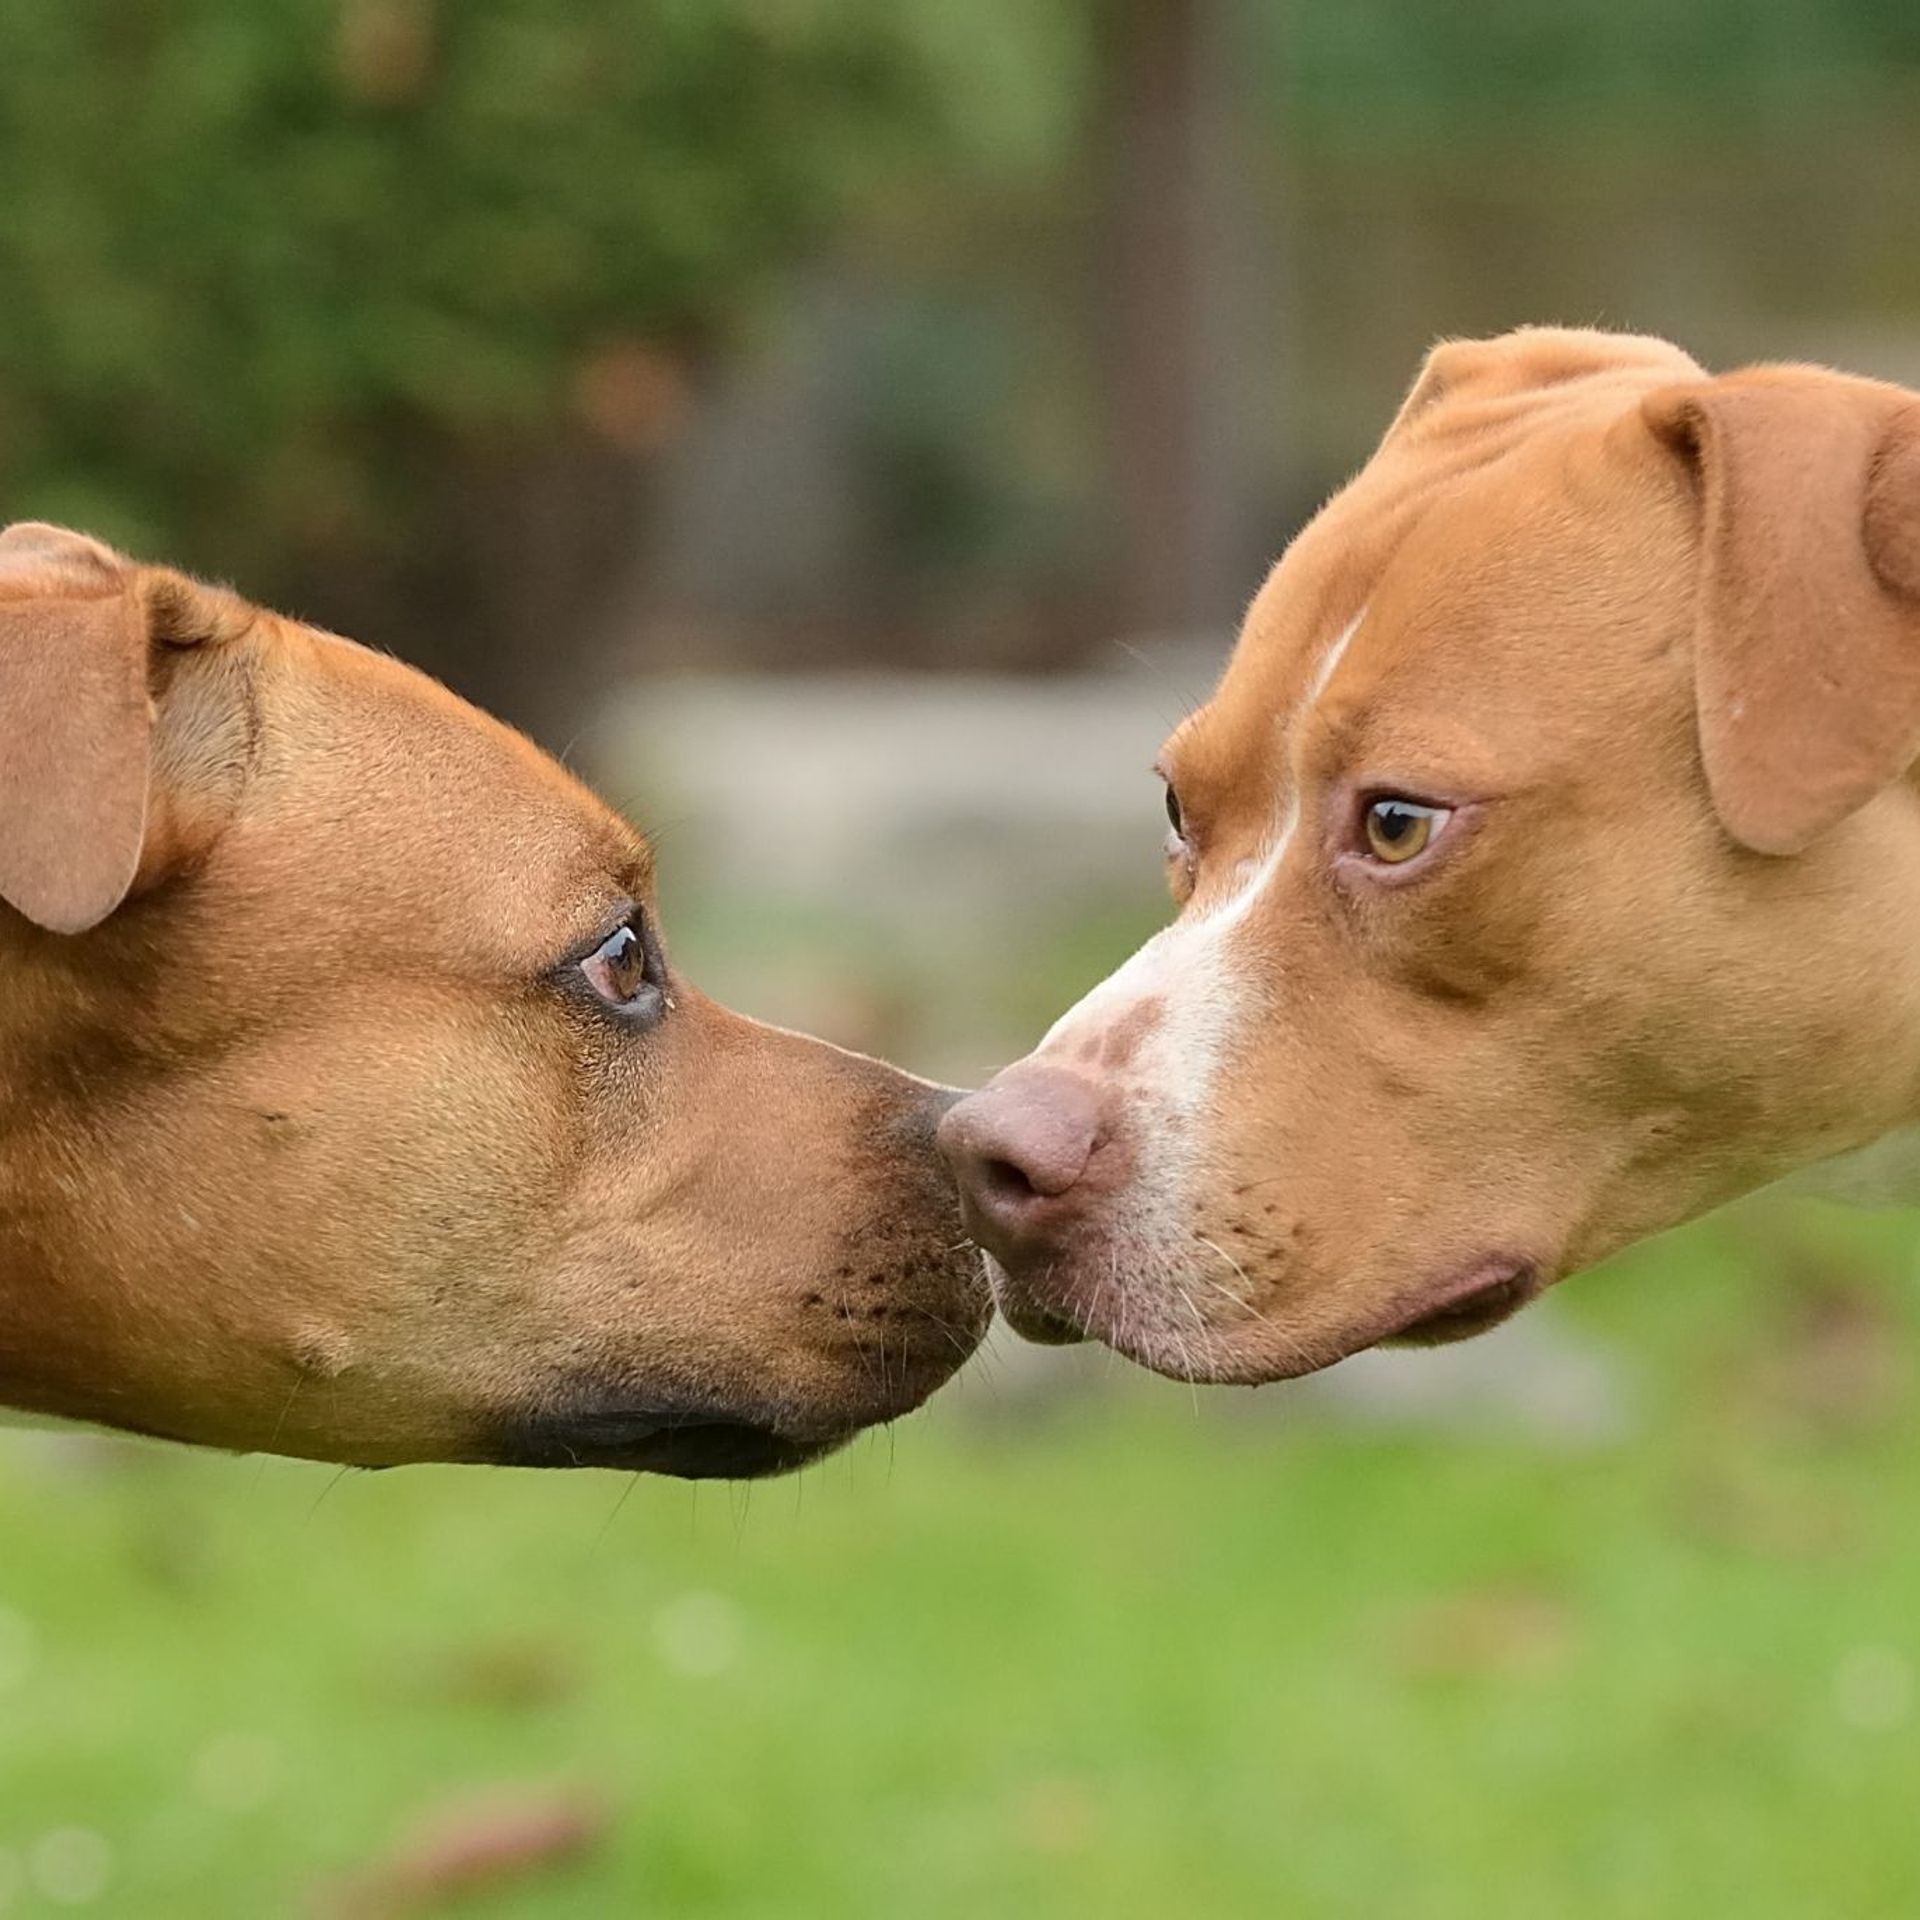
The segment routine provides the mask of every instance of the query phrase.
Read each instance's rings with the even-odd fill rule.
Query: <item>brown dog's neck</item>
[[[0,904],[0,1404],[52,1414],[79,1414],[64,1384],[85,1372],[94,1286],[90,1280],[102,1201],[121,1176],[120,1154],[96,1117],[119,1106],[143,1062],[142,1022],[123,1018],[128,1008],[158,1003],[146,958],[136,957],[119,926],[75,937],[50,934]]]
[[[110,919],[83,934],[52,934],[0,902],[0,1405],[61,1417],[137,1426],[111,1400],[125,1342],[192,1339],[192,1330],[169,1319],[163,1279],[126,1252],[194,1177],[184,1149],[155,1117],[171,1087],[216,1065],[246,1039],[229,1002],[203,985],[217,958],[209,947],[200,900],[206,858],[231,812],[205,787],[172,816],[179,831],[197,814],[192,857],[156,871]],[[181,750],[163,727],[161,753],[177,760]]]

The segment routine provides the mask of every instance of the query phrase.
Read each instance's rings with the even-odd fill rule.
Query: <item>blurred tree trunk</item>
[[[445,633],[450,658],[420,663],[452,679],[469,698],[523,728],[550,750],[564,754],[591,710],[594,687],[605,675],[605,626],[614,583],[622,578],[647,515],[652,463],[577,433],[503,463],[487,462],[468,474],[456,505],[469,633]]]
[[[1116,0],[1105,15],[1104,90],[1097,139],[1104,211],[1096,290],[1104,321],[1108,435],[1117,541],[1115,619],[1132,630],[1191,633],[1230,626],[1251,591],[1246,444],[1250,423],[1263,417],[1273,365],[1248,349],[1270,227],[1247,217],[1246,175],[1240,161],[1234,0]]]
[[[412,519],[420,537],[407,552],[385,555],[315,553],[297,570],[288,598],[302,615],[368,644],[396,652],[555,752],[564,753],[590,709],[594,684],[604,671],[604,631],[612,584],[626,577],[648,504],[653,463],[583,432],[562,431],[540,443],[412,452],[420,475]]]

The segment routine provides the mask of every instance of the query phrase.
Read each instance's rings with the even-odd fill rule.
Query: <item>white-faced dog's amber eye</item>
[[[1368,805],[1363,823],[1369,855],[1387,865],[1403,865],[1428,849],[1449,817],[1449,810],[1389,795],[1374,801]]]

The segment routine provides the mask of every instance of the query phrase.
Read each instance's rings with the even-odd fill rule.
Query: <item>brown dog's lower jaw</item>
[[[885,1381],[875,1380],[868,1403],[840,1417],[816,1407],[694,1395],[671,1397],[649,1392],[643,1382],[624,1389],[584,1382],[500,1423],[488,1459],[500,1465],[547,1468],[596,1468],[664,1473],[684,1478],[761,1478],[791,1472],[833,1452],[870,1427],[887,1423],[915,1408],[952,1371],[953,1345],[948,1332],[929,1320],[921,1325],[918,1343],[909,1331],[889,1361]]]
[[[500,1465],[543,1468],[592,1468],[658,1472],[684,1478],[759,1478],[792,1471],[819,1459],[852,1437],[857,1428],[825,1438],[795,1439],[783,1436],[775,1426],[691,1409],[609,1408],[543,1412],[505,1426],[496,1459]]]

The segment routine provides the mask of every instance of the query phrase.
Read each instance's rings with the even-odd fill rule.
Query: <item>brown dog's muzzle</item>
[[[959,1096],[789,1036],[769,1035],[760,1043],[792,1056],[791,1077],[809,1061],[826,1074],[822,1098],[842,1079],[863,1088],[861,1136],[872,1166],[849,1189],[867,1201],[844,1226],[839,1248],[787,1273],[775,1267],[738,1297],[729,1351],[696,1371],[631,1370],[616,1352],[597,1368],[573,1372],[492,1427],[484,1455],[503,1464],[545,1467],[587,1466],[698,1478],[753,1478],[796,1470],[869,1428],[915,1409],[962,1365],[986,1330],[990,1309],[977,1255],[966,1237],[935,1151],[935,1127]],[[755,1034],[751,1024],[721,1015],[735,1033]]]

